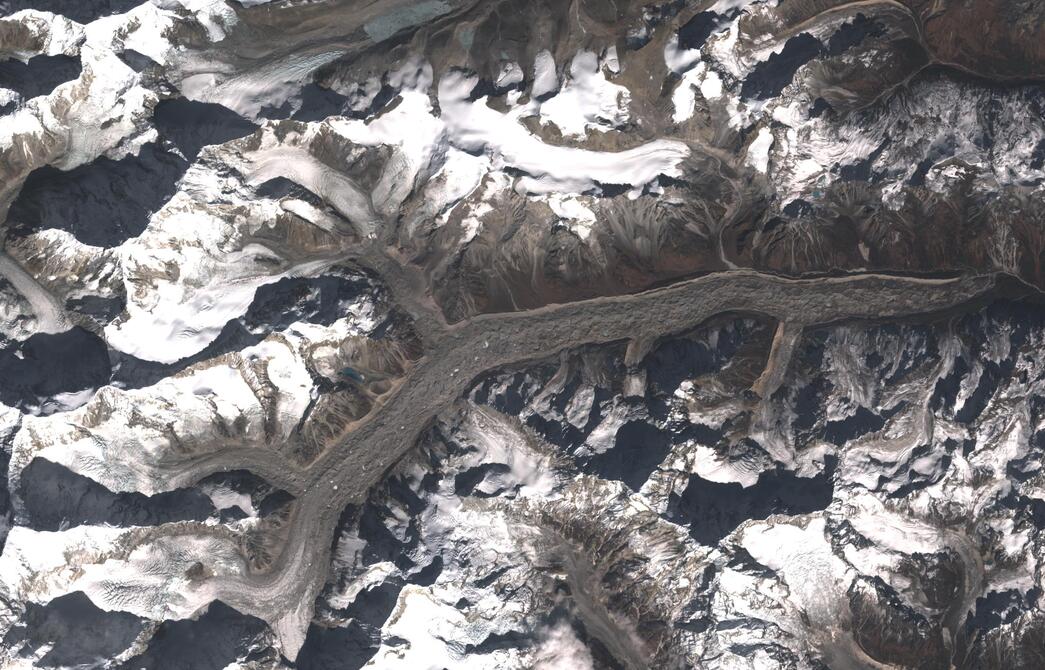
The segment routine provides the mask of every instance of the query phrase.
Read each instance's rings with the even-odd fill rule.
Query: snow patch
[[[764,174],[768,172],[770,150],[774,142],[774,137],[772,131],[767,126],[760,129],[758,134],[754,141],[749,146],[745,162],[756,170]]]
[[[555,194],[546,196],[545,200],[556,216],[565,221],[571,230],[584,240],[588,238],[597,221],[596,214],[589,208],[592,198],[588,196]]]
[[[551,53],[547,50],[542,50],[536,56],[534,66],[534,79],[531,91],[534,98],[538,98],[552,94],[559,90],[559,82],[557,74],[555,61]]]
[[[613,153],[549,145],[530,133],[513,116],[495,111],[487,106],[484,99],[472,102],[467,99],[477,81],[476,77],[457,72],[450,72],[439,82],[439,99],[444,121],[455,145],[471,153],[484,152],[490,156],[494,168],[512,167],[527,173],[516,183],[516,189],[525,194],[582,193],[595,189],[598,184],[621,184],[642,188],[660,175],[680,176],[678,165],[688,154],[688,149],[683,143],[669,140],[657,140],[629,150]]]
[[[542,124],[554,123],[565,137],[585,138],[589,129],[612,130],[620,127],[628,121],[628,107],[630,103],[630,92],[624,87],[611,83],[606,79],[595,53],[590,51],[581,51],[573,59],[570,66],[570,75],[557,95],[540,105],[540,119]]]

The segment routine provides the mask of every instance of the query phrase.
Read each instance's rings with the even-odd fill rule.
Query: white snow
[[[774,142],[774,137],[770,128],[766,127],[762,127],[755,139],[749,146],[745,163],[758,171],[764,174],[768,172],[769,158],[770,150]]]
[[[729,24],[728,29],[718,32],[710,37],[705,45],[704,50],[710,58],[714,60],[729,74],[738,79],[742,79],[746,76],[749,67],[742,57],[738,52],[737,44],[739,36],[739,18]]]
[[[216,510],[221,510],[237,507],[245,514],[249,517],[256,516],[258,512],[254,507],[250,494],[238,492],[229,487],[211,484],[202,484],[198,486],[211,500]]]
[[[394,612],[382,630],[382,638],[403,640],[407,643],[389,647],[387,641],[364,667],[385,670],[442,670],[446,668],[459,668],[463,670],[493,669],[500,666],[497,660],[487,659],[478,654],[465,655],[462,650],[450,642],[461,637],[463,631],[473,628],[463,613],[451,604],[436,598],[431,589],[408,584],[401,592]],[[497,656],[507,656],[507,651],[493,652]]]
[[[550,198],[549,204],[582,238],[588,235],[596,220],[587,202],[576,196],[597,191],[599,184],[627,185],[639,193],[660,175],[679,176],[678,165],[689,151],[682,142],[659,140],[615,154],[547,144],[520,124],[521,117],[535,112],[534,102],[505,114],[489,108],[483,100],[467,101],[476,79],[454,72],[444,76],[438,88],[442,117],[436,116],[427,92],[432,83],[431,66],[414,60],[390,75],[390,83],[401,88],[399,104],[369,123],[341,118],[310,125],[291,139],[276,139],[270,123],[262,133],[261,148],[241,156],[249,183],[257,184],[275,176],[287,176],[329,200],[364,235],[375,234],[382,220],[393,217],[418,182],[429,184],[431,215],[445,217],[450,209],[473,193],[486,174],[497,174],[482,195],[485,201],[509,186],[503,168],[513,168],[525,174],[514,181],[517,192]],[[289,265],[272,250],[242,241],[254,228],[283,210],[273,202],[249,202],[250,220],[230,220],[226,212],[209,204],[227,199],[244,186],[197,165],[183,178],[183,190],[152,218],[145,232],[114,250],[129,297],[126,316],[105,328],[111,346],[142,359],[170,363],[194,354],[214,340],[228,321],[243,314],[258,287],[288,276],[312,275],[326,266],[322,260]],[[561,92],[546,104],[567,130],[581,132],[607,115],[621,121],[627,113],[617,105],[627,97],[624,89],[608,82],[593,52],[581,52],[573,61],[571,78]],[[365,192],[348,177],[319,161],[307,149],[319,134],[332,131],[361,147],[387,145],[396,149],[374,189]],[[479,202],[464,219],[465,242],[478,232],[485,206]],[[5,130],[42,132],[35,115],[18,114],[29,125],[3,124]],[[141,10],[154,27],[137,29],[153,34],[163,28],[159,9]],[[555,74],[550,54],[537,57],[544,80]],[[321,217],[292,204],[288,208],[314,220]],[[519,77],[522,71],[509,67],[508,78]],[[606,52],[607,69],[613,65],[612,52]],[[152,57],[163,59],[163,50],[152,50]],[[78,152],[83,155],[95,153],[100,147]]]
[[[745,488],[753,486],[758,482],[760,473],[752,468],[745,468],[743,461],[735,464],[723,460],[715,449],[702,445],[696,445],[693,449],[693,472],[706,480],[721,483],[738,483]]]
[[[123,391],[110,386],[100,389],[86,405],[64,414],[45,417],[27,416],[14,439],[10,469],[14,476],[38,455],[97,481],[112,491],[135,491],[152,494],[178,487],[171,471],[179,460],[230,446],[255,446],[263,448],[270,436],[277,444],[288,437],[309,406],[313,381],[299,347],[310,348],[312,343],[300,342],[296,347],[291,338],[272,337],[234,356],[214,359],[186,374],[165,378],[153,386]],[[264,402],[255,389],[258,370],[263,370],[272,391]],[[228,435],[227,426],[238,426],[237,435]],[[151,418],[147,423],[137,418],[144,415]]]
[[[848,614],[848,601],[838,596],[844,593],[849,576],[849,570],[844,562],[834,555],[826,536],[826,524],[823,518],[812,518],[803,527],[787,523],[765,524],[753,524],[742,532],[742,544],[755,560],[779,574],[790,589],[789,600],[803,611],[812,626],[827,630],[838,625],[840,619]]]
[[[534,73],[534,79],[532,87],[532,95],[535,99],[558,91],[559,87],[559,82],[557,74],[555,61],[551,53],[547,50],[542,50],[535,56]]]
[[[664,59],[667,66],[671,71],[677,74],[682,74],[686,72],[701,60],[701,53],[700,49],[683,49],[679,47],[677,34],[673,34],[668,40],[665,45],[664,52]]]
[[[609,82],[600,67],[597,55],[590,51],[581,51],[572,59],[569,75],[558,94],[540,105],[540,119],[542,124],[554,123],[565,137],[585,138],[589,129],[610,130],[617,128],[627,122],[630,94],[626,88]]]
[[[674,112],[673,119],[676,123],[681,123],[692,117],[696,101],[696,92],[698,89],[705,100],[712,100],[720,98],[723,93],[723,86],[722,81],[718,74],[708,68],[706,63],[701,62],[694,68],[685,73],[673,93]]]
[[[447,221],[451,212],[457,204],[472,194],[480,185],[492,168],[488,156],[474,156],[450,146],[440,171],[435,174],[426,187],[426,206],[429,214],[438,214],[438,224],[442,225]],[[491,187],[488,186],[483,195],[484,200]]]
[[[714,12],[720,14],[726,14],[747,7],[758,0],[717,0],[707,11]],[[767,0],[764,4],[771,7],[776,6],[779,0]]]
[[[525,77],[523,70],[516,62],[505,62],[502,67],[494,84],[499,88],[507,88],[522,83]]]
[[[49,12],[30,9],[25,9],[0,19],[0,24],[22,24],[32,33],[40,37],[40,48],[28,51],[13,50],[11,45],[5,45],[4,51],[9,55],[24,61],[36,55],[65,55],[74,56],[79,53],[84,31],[84,26],[63,16]]]
[[[358,120],[332,119],[329,124],[332,129],[352,141],[365,146],[387,145],[397,147],[394,169],[386,169],[370,197],[379,213],[392,216],[413,189],[420,175],[425,174],[445,158],[447,147],[444,122],[434,115],[427,91],[431,83],[431,68],[426,64],[414,64],[409,66],[412,76],[400,92],[400,104],[368,124]]]
[[[80,526],[66,531],[46,532],[17,527],[12,530],[0,560],[0,594],[9,599],[43,603],[73,591],[82,591],[100,608],[107,611],[125,611],[157,621],[188,618],[214,599],[214,593],[209,582],[194,584],[185,577],[186,571],[197,561],[217,575],[239,575],[245,569],[233,540],[225,538],[179,533],[148,539],[142,536],[148,529]],[[135,546],[136,537],[145,541]]]
[[[46,399],[39,407],[27,406],[26,411],[33,414],[41,414],[46,415],[61,412],[66,412],[80,407],[90,400],[97,389],[91,387],[79,391],[60,393]]]
[[[616,46],[615,44],[606,48],[601,59],[601,66],[613,74],[619,74],[621,71],[621,67]]]
[[[371,195],[365,192],[351,179],[328,166],[301,148],[279,146],[255,153],[251,158],[250,184],[259,185],[276,177],[284,177],[303,186],[326,200],[337,211],[347,218],[364,237],[374,234],[378,224],[377,218],[371,207]]]
[[[466,244],[474,239],[478,234],[482,227],[482,218],[494,211],[493,206],[486,202],[479,202],[470,207],[469,214],[462,219],[462,225],[464,232],[460,240],[462,244]]]
[[[699,85],[702,95],[709,100],[721,97],[723,93],[723,84],[721,79],[717,73],[711,70],[708,70]]]
[[[439,85],[439,99],[444,121],[455,145],[468,152],[487,152],[495,168],[511,166],[528,174],[515,184],[518,191],[529,194],[582,193],[594,189],[597,183],[620,184],[642,187],[660,175],[679,176],[678,164],[688,153],[688,148],[679,141],[657,140],[629,150],[615,153],[601,152],[546,144],[528,131],[512,117],[489,108],[482,99],[471,103],[467,98],[477,79],[455,71],[444,76]]]
[[[569,228],[583,240],[588,238],[597,221],[596,214],[588,207],[593,199],[589,196],[582,196],[558,194],[553,194],[546,197],[546,201],[554,213],[568,224]]]
[[[696,99],[694,85],[696,82],[696,77],[690,75],[694,75],[699,71],[693,70],[683,78],[673,93],[672,98],[675,110],[673,114],[673,121],[676,123],[682,123],[691,118],[695,110]]]
[[[493,462],[506,464],[510,471],[504,475],[507,484],[520,487],[520,495],[527,496],[531,495],[547,499],[551,497],[556,484],[550,456],[538,453],[527,444],[526,436],[495,413],[481,407],[473,407],[468,415],[467,421],[462,427],[462,436],[475,451],[468,460],[476,465]]]
[[[165,208],[152,218],[145,233],[127,242],[118,249],[129,297],[124,320],[111,323],[104,329],[109,344],[119,350],[147,360],[170,363],[195,354],[215,339],[228,321],[243,314],[252,301],[257,288],[285,277],[316,274],[330,263],[326,261],[307,261],[280,271],[272,272],[273,251],[259,245],[249,244],[237,249],[235,243],[239,231],[224,218],[192,203],[179,193]],[[177,274],[164,269],[178,267]]]
[[[483,217],[493,212],[495,208],[489,203],[497,194],[506,191],[511,185],[511,177],[501,171],[488,172],[482,179],[486,182],[481,192],[477,198],[464,203],[461,222],[464,233],[461,239],[462,244],[467,243],[474,239],[481,229]],[[452,208],[444,216],[444,220],[448,218]],[[490,166],[487,160],[486,167]]]
[[[563,621],[543,633],[533,666],[534,670],[589,670],[594,668],[594,660],[586,645],[578,639],[571,626]]]

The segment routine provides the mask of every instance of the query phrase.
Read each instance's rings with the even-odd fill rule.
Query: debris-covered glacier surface
[[[1042,567],[1045,217],[1045,3],[803,0],[0,0],[0,666],[15,668],[700,668],[704,669],[1045,668]]]

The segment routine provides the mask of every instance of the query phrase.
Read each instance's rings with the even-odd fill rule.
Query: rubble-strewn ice
[[[1044,668],[1045,326],[1039,295],[1045,284],[1045,4],[936,2],[493,0],[0,0],[0,667],[284,669],[453,668],[792,670]]]

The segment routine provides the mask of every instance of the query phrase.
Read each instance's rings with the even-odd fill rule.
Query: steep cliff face
[[[0,0],[0,573],[0,664],[5,667],[206,668],[1042,668],[1042,412],[1045,338],[1045,111],[1044,3],[803,0],[610,1],[404,0]]]

